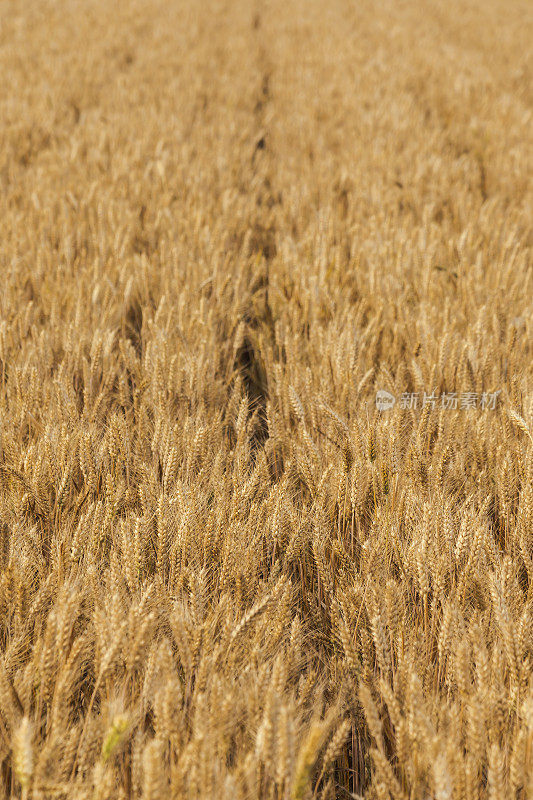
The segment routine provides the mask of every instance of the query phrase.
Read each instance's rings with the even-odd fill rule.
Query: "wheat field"
[[[532,247],[533,10],[528,0],[209,0],[193,3],[182,0],[0,0],[0,458],[0,797],[28,800],[343,800],[525,800],[533,798],[533,304]]]

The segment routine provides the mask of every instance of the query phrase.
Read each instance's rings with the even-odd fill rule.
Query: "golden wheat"
[[[533,359],[531,8],[524,0],[387,1],[259,0],[42,1],[3,0],[0,30],[0,534],[0,796],[27,800],[188,799],[526,800],[533,797]]]

